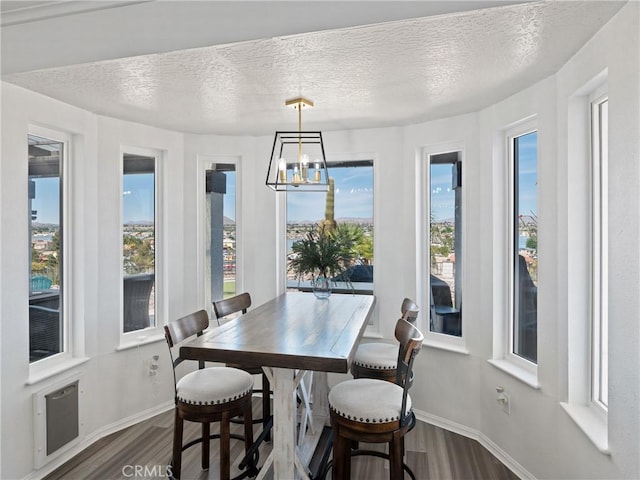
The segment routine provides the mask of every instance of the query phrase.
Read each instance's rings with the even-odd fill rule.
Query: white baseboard
[[[40,469],[32,471],[29,475],[25,476],[22,480],[37,480],[46,476],[100,439],[171,409],[175,406],[172,400],[164,403],[103,427],[88,435],[72,449],[68,451]],[[480,431],[438,416],[419,410],[414,410],[417,419],[424,422],[477,441],[522,480],[538,480],[523,467],[509,455],[498,445]]]
[[[131,426],[174,408],[174,401],[168,401],[161,404],[102,427],[88,435],[73,447],[39,469],[33,471],[21,480],[37,480],[43,478],[97,441],[111,434]]]
[[[422,411],[413,409],[417,419],[424,422],[466,437],[477,441],[522,480],[538,480],[534,476],[523,467],[499,446],[483,433],[477,430],[441,417]]]

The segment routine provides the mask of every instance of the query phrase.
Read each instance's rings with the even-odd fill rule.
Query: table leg
[[[297,409],[296,392],[306,372],[299,372],[296,378],[293,370],[280,368],[263,367],[272,384],[273,396],[273,418],[272,437],[273,445],[272,452],[266,460],[256,480],[262,480],[273,466],[273,478],[280,480],[293,480],[298,479],[309,480],[309,469],[307,465],[311,458],[316,444],[320,438],[322,430],[309,432],[301,432],[300,441],[296,443],[297,417]],[[313,393],[316,397],[320,407],[320,426],[328,419],[328,410],[326,398],[327,385],[326,380],[326,374],[320,373],[320,382],[312,381]],[[313,413],[314,418],[316,413],[314,400]],[[310,413],[305,411],[304,416]],[[312,375],[318,375],[317,371]]]
[[[290,369],[263,367],[271,382],[273,393],[273,416],[272,439],[273,448],[257,479],[263,479],[272,464],[273,467],[273,478],[280,480],[295,480],[296,466],[296,399],[295,394],[297,385],[294,379],[294,372]]]
[[[295,396],[296,386],[294,379],[294,372],[290,369],[272,368],[274,384],[273,388],[274,396],[273,413],[274,417],[273,434],[274,464],[274,478],[285,480],[288,479],[295,480],[295,466],[296,444],[295,438],[296,426],[296,400]]]
[[[316,425],[330,425],[328,398],[328,394],[329,390],[328,385],[328,376],[326,372],[314,372],[314,381],[312,387],[312,395],[314,423]]]

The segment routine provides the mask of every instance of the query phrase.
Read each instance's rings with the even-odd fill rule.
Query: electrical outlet
[[[510,414],[511,400],[510,394],[506,393],[503,393],[503,398],[500,403],[504,411],[508,414]]]
[[[498,403],[507,414],[510,414],[511,400],[510,394],[506,393],[504,387],[498,386],[496,390],[498,394],[496,399]]]
[[[153,376],[157,375],[159,364],[158,366],[159,355],[153,355],[149,365],[149,369],[148,372],[149,376]]]

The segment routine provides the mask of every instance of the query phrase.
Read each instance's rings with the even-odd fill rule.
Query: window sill
[[[452,344],[451,343],[443,342],[428,339],[424,338],[423,345],[430,348],[447,351],[464,355],[470,355],[469,351],[464,346]]]
[[[583,432],[602,454],[607,455],[611,454],[609,449],[608,440],[608,431],[607,422],[605,417],[597,414],[593,409],[585,405],[572,404],[561,402],[562,407]]]
[[[116,349],[116,351],[122,351],[131,349],[135,348],[149,344],[156,343],[161,341],[165,341],[164,335],[159,333],[154,333],[154,334],[138,336],[134,338],[122,340],[120,344]]]
[[[31,386],[60,374],[85,363],[89,361],[90,357],[77,357],[51,367],[29,375],[29,378],[24,385]]]
[[[493,359],[487,361],[492,365],[497,368],[535,389],[539,389],[541,388],[537,378],[537,374],[536,374],[505,360],[499,360]]]
[[[351,284],[335,281],[332,285],[332,293],[339,294],[350,294],[373,295],[373,283],[369,282],[351,282]],[[306,292],[312,292],[313,289],[310,281],[287,280],[286,288]]]

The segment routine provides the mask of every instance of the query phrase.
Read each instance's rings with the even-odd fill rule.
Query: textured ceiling
[[[507,97],[555,72],[621,7],[621,3],[606,1],[554,1],[530,3],[272,38],[68,66],[2,76],[4,80],[100,114],[184,132],[242,135],[262,135],[297,127],[297,114],[284,106],[285,100],[302,95],[315,101],[315,108],[303,111],[303,129],[337,130],[407,124],[474,111]]]

